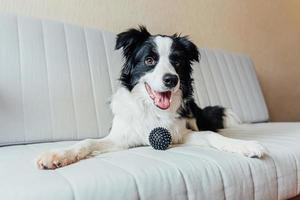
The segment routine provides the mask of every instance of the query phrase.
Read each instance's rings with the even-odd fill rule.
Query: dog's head
[[[147,98],[150,98],[159,109],[167,109],[171,106],[172,95],[181,90],[183,98],[191,96],[193,92],[191,75],[192,71],[191,64],[195,61],[199,61],[199,53],[197,47],[186,36],[182,37],[176,34],[171,36],[161,35],[151,35],[144,26],[140,26],[139,29],[131,29],[117,35],[116,49],[122,48],[124,57],[126,61],[122,69],[120,81],[130,92],[138,85],[147,93]]]

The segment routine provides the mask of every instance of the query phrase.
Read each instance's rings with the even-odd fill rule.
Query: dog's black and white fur
[[[37,160],[38,166],[42,169],[52,169],[64,166],[75,162],[85,158],[94,152],[102,153],[111,151],[115,151],[143,145],[149,145],[148,136],[151,130],[156,127],[164,127],[168,129],[172,135],[172,144],[182,143],[198,145],[208,145],[220,150],[237,153],[250,157],[262,157],[266,150],[258,143],[254,141],[246,141],[227,138],[215,132],[218,130],[230,126],[238,125],[239,120],[235,114],[229,110],[219,106],[209,107],[202,109],[198,107],[193,98],[193,87],[192,70],[191,63],[199,61],[199,53],[197,47],[186,37],[182,37],[176,34],[171,36],[161,35],[152,35],[142,26],[138,29],[131,29],[117,35],[116,49],[122,49],[124,57],[126,61],[122,69],[120,80],[121,86],[112,97],[111,107],[114,115],[112,127],[109,135],[102,139],[88,139],[80,142],[68,148],[53,150],[41,154]]]

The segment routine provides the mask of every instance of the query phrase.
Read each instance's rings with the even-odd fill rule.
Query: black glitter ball
[[[149,135],[149,141],[152,147],[157,150],[166,150],[169,146],[171,144],[171,140],[172,140],[170,132],[165,128],[161,127],[157,127],[152,130]]]

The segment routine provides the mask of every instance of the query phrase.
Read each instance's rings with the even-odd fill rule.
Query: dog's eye
[[[151,65],[155,65],[156,61],[151,57],[147,57],[145,60],[145,64],[151,66]]]
[[[175,61],[174,64],[177,68],[178,67],[180,66],[180,62],[179,61]]]

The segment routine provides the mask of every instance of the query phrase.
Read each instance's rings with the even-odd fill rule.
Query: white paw
[[[36,163],[39,169],[54,169],[68,165],[77,161],[78,161],[78,157],[70,151],[64,150],[50,150],[52,151],[45,152],[38,156]]]
[[[237,153],[247,157],[254,158],[261,158],[267,152],[265,148],[266,147],[264,147],[256,141],[236,141],[227,144],[221,148],[221,150],[234,153]]]

